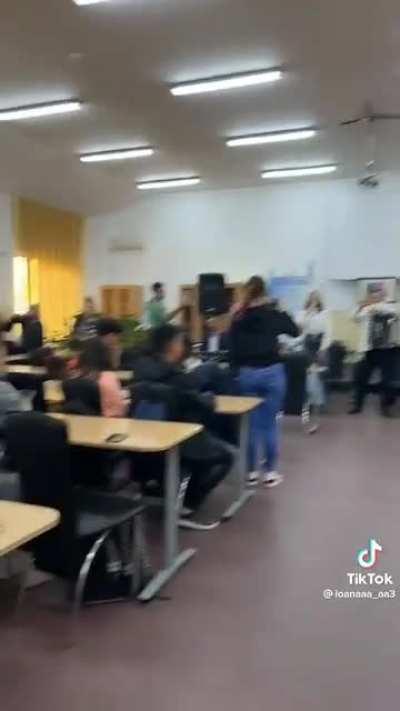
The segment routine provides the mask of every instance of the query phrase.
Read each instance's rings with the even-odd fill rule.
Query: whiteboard
[[[309,277],[293,276],[285,276],[281,277],[272,277],[269,281],[269,292],[272,298],[277,298],[283,308],[293,314],[295,314],[303,309],[307,296],[311,288]]]

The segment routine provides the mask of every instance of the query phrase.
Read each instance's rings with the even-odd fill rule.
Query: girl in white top
[[[330,346],[332,338],[330,317],[329,313],[325,308],[320,293],[316,290],[311,292],[306,302],[302,311],[300,311],[296,319],[299,326],[302,330],[303,339],[305,340],[306,336],[321,336],[321,343],[319,349],[319,353],[324,353]]]
[[[307,387],[309,406],[318,411],[325,405],[326,398],[324,385],[318,365],[322,365],[326,357],[326,352],[330,345],[332,337],[331,332],[331,325],[329,313],[324,307],[321,295],[318,291],[312,291],[309,296],[302,311],[298,315],[296,320],[302,331],[301,337],[305,350],[311,355],[313,363],[308,370],[307,377]],[[311,427],[310,432],[315,431],[315,427]],[[313,344],[315,338],[315,349]]]

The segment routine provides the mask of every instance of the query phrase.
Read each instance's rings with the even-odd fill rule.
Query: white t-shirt
[[[297,323],[302,330],[302,336],[303,340],[307,335],[317,336],[322,335],[320,350],[325,351],[330,346],[332,338],[331,329],[331,322],[329,312],[326,310],[319,311],[313,310],[301,310],[296,318]]]

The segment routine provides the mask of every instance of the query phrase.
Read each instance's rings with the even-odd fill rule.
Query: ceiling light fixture
[[[171,88],[171,93],[176,96],[222,91],[226,90],[258,85],[277,81],[282,78],[282,72],[279,70],[265,70],[249,73],[243,73],[235,75],[198,80],[184,83],[176,85]]]
[[[96,4],[103,2],[107,2],[109,0],[73,0],[74,3],[79,6],[89,5]]]
[[[191,177],[189,178],[181,178],[161,180],[138,182],[136,187],[140,190],[165,189],[168,188],[193,186],[200,183],[200,177]]]
[[[154,154],[154,149],[149,147],[141,147],[139,148],[135,148],[115,150],[105,151],[80,155],[80,161],[84,163],[92,163],[123,160],[150,156]]]
[[[283,169],[277,169],[264,171],[261,175],[262,178],[267,179],[292,178],[306,176],[323,175],[335,172],[337,169],[337,165],[325,165],[323,166],[316,166],[299,168]]]
[[[292,130],[252,135],[242,136],[235,138],[228,139],[226,142],[226,146],[234,147],[249,146],[263,144],[269,144],[290,141],[304,140],[314,137],[317,133],[315,129],[300,129],[298,130]]]
[[[73,100],[75,101],[60,101],[47,104],[40,104],[0,110],[0,121],[10,121],[34,118],[38,118],[71,112],[80,110],[82,106],[81,102]]]

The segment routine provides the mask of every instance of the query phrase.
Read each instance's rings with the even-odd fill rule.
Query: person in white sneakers
[[[380,283],[369,285],[366,300],[361,302],[355,311],[353,317],[360,325],[360,339],[359,350],[363,357],[356,367],[354,385],[354,402],[348,414],[357,414],[361,412],[365,401],[371,376],[377,368],[381,374],[381,414],[386,417],[391,417],[391,409],[395,399],[392,384],[396,362],[396,343],[395,325],[398,320],[398,310],[395,304],[388,302],[384,288]]]
[[[302,331],[301,341],[305,352],[311,361],[307,374],[307,399],[312,413],[317,416],[325,404],[326,400],[325,388],[322,376],[322,372],[327,360],[327,352],[331,342],[331,321],[329,312],[325,309],[321,294],[317,291],[312,291],[309,295],[302,311],[297,314],[296,321]],[[316,425],[310,425],[309,432],[311,433],[317,429]]]
[[[277,486],[283,479],[277,472],[279,453],[279,427],[277,421],[278,415],[282,409],[286,388],[286,378],[281,356],[278,337],[283,334],[293,337],[299,336],[299,329],[287,313],[275,308],[268,298],[264,280],[258,276],[254,276],[246,283],[242,302],[234,309],[229,337],[231,362],[239,373],[239,387],[242,395],[262,398],[262,404],[251,413],[248,461],[249,483],[257,481],[259,474],[257,470],[265,458],[265,467],[262,472],[263,484],[268,487]]]

